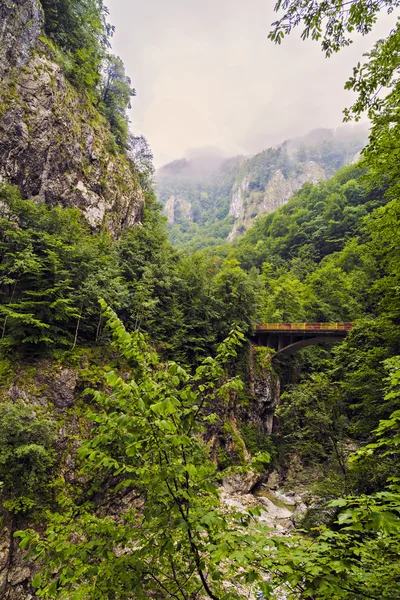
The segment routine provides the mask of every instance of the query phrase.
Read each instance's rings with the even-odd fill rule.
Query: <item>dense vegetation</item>
[[[237,217],[229,214],[233,196],[237,196],[243,206],[237,226],[239,234],[244,232],[258,215],[265,213],[263,205],[269,183],[276,173],[281,173],[286,180],[295,180],[298,176],[311,178],[311,173],[318,169],[318,176],[328,178],[344,165],[351,163],[365,143],[366,135],[364,128],[335,132],[328,130],[317,130],[302,138],[287,141],[278,148],[270,148],[249,158],[241,157],[223,160],[219,157],[196,157],[174,161],[158,170],[157,175],[157,184],[158,197],[168,213],[169,200],[174,197],[174,210],[170,217],[169,230],[172,243],[181,248],[191,251],[224,243],[231,232]]]
[[[152,392],[153,376],[136,370],[148,360],[158,368],[154,358],[135,358],[137,339],[145,353],[144,337],[126,338],[120,323],[112,320],[116,346],[132,366],[139,397],[149,393],[148,415],[154,414],[172,453],[165,476],[156,478],[147,459],[141,472],[138,468],[140,434],[133,434],[136,456],[121,439],[123,411],[137,410],[127,401],[122,381],[112,374],[106,380],[122,403],[105,418],[99,437],[88,443],[88,471],[96,476],[94,486],[109,485],[110,468],[120,486],[139,490],[148,480],[149,517],[149,544],[140,549],[142,560],[133,571],[126,571],[126,561],[113,563],[106,559],[112,545],[123,539],[132,545],[130,519],[139,518],[135,510],[112,536],[113,519],[93,520],[91,505],[79,508],[71,527],[91,530],[95,561],[84,561],[85,571],[68,571],[56,585],[52,568],[72,552],[80,565],[89,547],[68,543],[68,499],[55,501],[50,488],[49,499],[57,516],[49,530],[58,547],[42,542],[35,533],[20,535],[52,566],[43,585],[50,597],[62,597],[55,586],[86,596],[89,577],[104,580],[104,587],[96,586],[97,598],[128,597],[132,587],[138,595],[166,588],[181,597],[182,582],[191,574],[193,586],[203,585],[190,539],[181,539],[180,494],[193,517],[189,526],[199,533],[198,546],[219,587],[217,572],[235,547],[238,559],[228,564],[243,583],[256,580],[264,569],[277,574],[289,551],[292,558],[287,584],[296,598],[309,585],[318,598],[354,598],[363,578],[369,577],[370,591],[385,584],[388,595],[372,597],[392,598],[398,582],[391,579],[395,568],[394,547],[398,543],[397,514],[399,502],[394,474],[399,466],[392,446],[399,408],[397,356],[400,352],[397,291],[399,287],[399,216],[396,199],[388,202],[380,185],[372,189],[359,168],[347,167],[328,182],[306,186],[287,205],[265,219],[236,245],[220,247],[218,254],[206,250],[190,256],[180,255],[170,246],[157,204],[149,205],[143,227],[130,230],[116,243],[103,234],[88,233],[78,214],[64,209],[53,209],[20,200],[15,191],[3,186],[3,330],[3,347],[22,353],[34,346],[43,355],[65,346],[107,344],[108,332],[101,333],[103,321],[96,300],[101,293],[116,308],[130,330],[147,332],[164,357],[179,358],[184,367],[174,367],[170,361],[168,398],[162,380]],[[272,436],[274,463],[294,486],[316,482],[312,494],[320,497],[319,508],[308,515],[304,527],[322,527],[320,545],[314,540],[311,554],[305,537],[295,554],[279,541],[276,563],[263,556],[255,558],[255,547],[262,548],[263,541],[251,530],[240,532],[248,517],[220,516],[217,497],[209,488],[199,494],[198,486],[211,479],[211,464],[205,468],[203,481],[199,468],[188,470],[190,492],[180,491],[177,496],[168,492],[168,476],[176,483],[182,464],[175,453],[175,438],[186,446],[187,432],[169,429],[182,417],[182,426],[191,427],[183,415],[205,405],[190,395],[204,389],[189,380],[188,367],[201,364],[236,323],[247,333],[253,320],[356,320],[357,324],[344,343],[334,350],[316,349],[303,352],[301,382],[287,382],[279,410],[280,436]],[[227,430],[217,405],[225,402],[214,381],[209,384],[217,395],[197,417],[211,419],[209,426],[218,436]],[[19,493],[8,507],[35,515],[35,499],[23,479]],[[169,519],[158,527],[160,545],[171,550],[155,559],[151,523],[177,509],[176,530]],[[175,584],[160,578],[170,557],[175,555],[176,544],[185,552],[183,562],[175,563]],[[342,533],[324,529],[343,505]],[[386,437],[378,446],[364,447],[379,424]],[[221,458],[221,467],[244,464],[241,454]],[[239,387],[229,393],[229,403],[243,401],[247,392]],[[43,433],[44,455],[52,461],[51,437]],[[358,546],[363,557],[351,566],[347,554]],[[349,448],[365,447],[359,459],[349,463]],[[325,561],[335,561],[338,566],[335,577],[324,572]],[[108,396],[95,395],[109,413]],[[264,443],[260,439],[251,452],[263,451]],[[342,592],[342,569],[346,569],[346,589]],[[378,564],[374,556],[379,546],[383,558]],[[93,413],[91,417],[101,429],[100,415]],[[266,596],[273,589],[260,582]],[[253,561],[244,548],[251,543]],[[279,366],[284,378],[290,366]],[[135,483],[138,473],[144,478],[141,486]],[[164,472],[161,464],[154,463],[158,473]],[[120,464],[125,450],[129,461]],[[287,578],[282,572],[275,585]],[[307,233],[301,231],[301,223],[307,224]],[[335,502],[327,511],[325,501]],[[358,538],[365,529],[365,542]],[[67,253],[64,236],[70,240]],[[74,234],[79,243],[74,250]],[[109,436],[116,431],[115,443]]]
[[[385,195],[385,187],[370,186],[365,180],[365,172],[357,164],[342,169],[327,182],[323,182],[316,186],[305,184],[302,189],[293,196],[288,204],[275,212],[257,220],[254,226],[245,236],[230,247],[229,252],[248,268],[254,266],[260,268],[265,261],[271,262],[275,267],[284,266],[288,268],[294,263],[309,260],[308,266],[310,270],[325,257],[343,249],[347,242],[354,238],[364,235],[365,224],[363,218],[374,209],[387,202]]]
[[[159,170],[157,176],[158,182],[157,189],[160,202],[165,205],[171,196],[182,200],[175,206],[173,218],[174,222],[169,225],[171,242],[178,245],[188,241],[190,246],[196,248],[215,245],[224,241],[232,228],[233,219],[228,215],[231,191],[237,174],[237,169],[242,161],[238,158],[224,161],[210,161],[208,174],[203,168],[196,168],[196,160],[191,161],[184,159],[170,163]],[[200,242],[196,241],[200,236]]]
[[[230,325],[225,316],[231,312],[248,332],[251,321],[250,313],[254,298],[250,278],[235,264],[226,264],[211,281],[210,276],[218,267],[200,257],[194,258],[179,257],[169,244],[159,206],[155,203],[150,191],[147,195],[148,205],[144,215],[143,227],[130,229],[115,243],[108,234],[91,232],[78,210],[57,208],[22,199],[16,189],[4,184],[0,187],[1,207],[1,299],[0,312],[3,316],[1,342],[2,348],[42,354],[58,348],[70,348],[78,344],[92,344],[99,340],[102,324],[98,302],[100,294],[118,310],[130,328],[147,331],[156,344],[168,351],[178,352],[185,360],[195,360],[205,354],[229,331]]]
[[[126,110],[130,105],[130,97],[135,94],[130,78],[126,76],[124,66],[120,58],[114,56],[109,52],[110,42],[114,29],[107,21],[107,10],[102,0],[41,0],[45,21],[45,30],[57,59],[71,83],[91,101],[104,115],[109,123],[112,134],[119,149],[126,150],[129,145],[128,123]]]
[[[93,510],[95,502],[74,501],[62,493],[60,500],[63,510],[53,516],[44,538],[32,529],[17,532],[23,548],[29,546],[32,554],[46,566],[33,582],[42,597],[115,599],[144,598],[153,595],[186,599],[195,596],[201,591],[211,598],[239,599],[248,597],[248,587],[254,584],[266,597],[275,598],[275,591],[285,592],[289,598],[369,598],[394,599],[399,589],[398,557],[400,498],[398,478],[389,475],[387,490],[342,498],[329,502],[330,509],[340,509],[336,528],[314,528],[314,537],[295,535],[288,539],[272,537],[256,519],[260,513],[255,509],[245,514],[220,506],[215,465],[209,459],[201,437],[218,417],[213,412],[216,402],[227,401],[241,386],[240,380],[228,377],[226,368],[242,336],[235,331],[219,346],[216,359],[206,358],[193,375],[171,360],[167,366],[147,347],[142,334],[129,334],[114,313],[102,303],[113,337],[113,344],[125,361],[123,375],[113,370],[107,373],[108,392],[92,391],[97,407],[88,414],[95,427],[94,436],[80,447],[83,471],[90,474],[92,484],[90,495],[101,493],[113,480],[112,493],[117,497],[124,490],[131,490],[130,505],[116,518]],[[387,475],[398,467],[398,429],[399,413],[397,409],[389,420],[381,421],[377,433],[377,442],[365,446],[355,458],[362,464],[355,471],[365,471],[365,456],[368,468],[379,460],[388,465]],[[391,404],[399,399],[399,360],[398,356],[387,364],[390,375],[385,398]],[[258,453],[251,466],[265,468],[270,459],[269,455]],[[316,414],[321,408],[316,402],[311,411]]]
[[[399,459],[400,388],[400,216],[396,154],[386,149],[398,146],[396,58],[389,51],[397,37],[397,29],[374,49],[367,70],[356,69],[352,85],[360,94],[355,114],[368,104],[373,121],[372,140],[360,165],[340,169],[330,180],[316,185],[306,184],[284,207],[261,219],[240,241],[185,254],[173,249],[150,182],[150,155],[144,140],[136,137],[137,161],[146,202],[142,226],[127,229],[117,241],[102,231],[91,231],[78,211],[22,200],[18,190],[2,182],[0,189],[0,383],[11,399],[0,404],[0,466],[2,514],[11,532],[42,566],[31,582],[40,598],[117,600],[152,597],[185,600],[206,596],[214,600],[247,599],[251,587],[266,596],[325,600],[396,600],[400,594],[400,490]],[[43,2],[47,34],[63,53],[64,66],[72,82],[107,115],[117,143],[126,148],[124,112],[129,96],[121,63],[107,54],[107,28],[102,4],[88,0]],[[341,345],[309,349],[287,362],[268,356],[261,365],[274,377],[272,364],[281,377],[283,392],[277,412],[279,427],[268,437],[248,419],[251,403],[247,339],[256,321],[309,321],[354,320],[355,326]],[[288,540],[265,531],[256,508],[241,514],[221,503],[218,487],[226,472],[267,474],[270,465],[277,469],[289,487],[307,487],[313,502],[298,530]],[[47,398],[10,386],[16,365],[23,365],[23,378],[29,383],[31,366],[41,359],[57,370],[65,361],[84,371],[91,386],[69,410],[46,406]],[[345,43],[344,30],[368,30],[378,7],[357,2],[346,17],[340,7],[331,7],[338,22],[329,20],[322,47],[329,53]],[[305,17],[306,33],[319,38],[326,4],[286,2],[287,14],[272,36],[276,39]],[[259,170],[251,174],[254,194],[270,177],[267,162],[258,156]],[[381,83],[393,83],[386,99],[370,100]],[[229,437],[236,442],[231,453],[217,445]],[[95,363],[85,367],[79,361],[86,349]],[[386,69],[384,78],[375,71],[383,63]],[[209,220],[215,216],[209,199]]]

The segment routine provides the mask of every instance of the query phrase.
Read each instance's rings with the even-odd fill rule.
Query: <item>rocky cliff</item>
[[[96,109],[69,84],[57,62],[55,53],[43,32],[43,12],[39,0],[3,0],[0,5],[0,178],[19,186],[24,197],[47,203],[75,207],[82,211],[92,226],[105,226],[115,235],[125,227],[140,221],[143,204],[143,196],[133,164],[113,147],[108,125]]]
[[[230,206],[229,214],[234,216],[235,222],[231,232],[228,236],[228,241],[232,241],[239,233],[243,233],[250,228],[255,218],[260,215],[267,214],[272,212],[287,202],[296,190],[300,189],[306,182],[315,184],[327,178],[327,172],[319,165],[313,161],[309,161],[302,168],[300,173],[293,175],[285,176],[281,169],[277,169],[268,182],[263,192],[252,194],[249,185],[250,181],[248,175],[244,176],[243,180],[237,183],[237,186],[232,193],[232,198]]]
[[[85,415],[87,401],[82,395],[82,390],[90,386],[101,387],[104,376],[104,365],[112,356],[112,350],[102,347],[81,349],[78,354],[66,353],[57,360],[49,357],[27,360],[0,359],[0,403],[22,404],[31,408],[33,415],[49,418],[54,423],[55,435],[54,444],[57,457],[54,468],[55,481],[69,492],[78,493],[85,485],[85,480],[79,472],[76,463],[76,450],[89,430]],[[268,451],[268,439],[274,428],[274,412],[279,400],[280,387],[279,379],[273,369],[269,349],[262,347],[251,347],[244,358],[249,395],[246,402],[238,398],[232,399],[234,404],[223,402],[215,408],[221,419],[222,424],[209,429],[210,443],[215,448],[215,459],[222,467],[233,466],[233,472],[224,479],[224,490],[230,494],[248,494],[258,482],[266,479],[266,470],[260,471],[251,466],[252,456],[267,444],[264,450]],[[0,511],[2,526],[0,533],[0,598],[7,600],[37,600],[31,582],[39,567],[34,562],[25,559],[26,551],[19,548],[18,539],[13,537],[14,532],[29,525],[40,531],[44,523],[35,518],[32,524],[23,513],[14,514],[3,507]],[[112,513],[118,505],[110,504],[106,508]]]
[[[274,415],[280,399],[280,380],[273,367],[272,360],[273,353],[269,348],[250,345],[246,351],[244,368],[241,376],[246,383],[246,390],[245,395],[234,398],[232,402],[220,408],[219,416],[223,424],[216,436],[210,436],[214,445],[215,458],[221,468],[229,468],[223,479],[224,491],[230,494],[249,494],[256,485],[265,480],[271,465],[262,465],[261,470],[254,460],[259,452],[271,452],[271,434],[276,433],[276,426]]]
[[[216,245],[225,240],[231,241],[245,232],[258,216],[269,213],[286,203],[293,194],[307,182],[314,184],[330,177],[340,168],[355,161],[366,141],[366,128],[349,127],[342,130],[317,130],[302,138],[287,141],[275,148],[270,148],[252,157],[237,157],[223,160],[213,157],[208,161],[194,157],[173,162],[160,168],[157,173],[159,198],[164,205],[171,231],[172,241],[179,244],[186,243],[191,246],[201,248],[206,240],[209,246],[215,238]]]
[[[0,397],[2,403],[24,404],[32,409],[32,415],[46,417],[54,423],[56,429],[55,448],[57,459],[56,471],[65,485],[77,483],[77,477],[75,463],[72,456],[85,423],[81,413],[82,402],[79,398],[83,387],[88,383],[84,375],[90,371],[94,375],[96,370],[94,357],[90,350],[82,352],[78,361],[57,362],[50,358],[29,361],[25,360],[11,362],[7,359],[0,360]],[[15,514],[2,507],[0,513],[2,527],[0,534],[0,597],[4,600],[33,600],[37,598],[31,583],[33,577],[39,568],[36,564],[25,559],[26,551],[20,548],[18,539],[14,538],[14,532],[28,525],[24,512]],[[43,527],[42,523],[36,520],[28,523],[39,530]]]
[[[177,217],[180,213],[184,218],[192,220],[192,208],[190,202],[183,197],[171,195],[166,202],[164,207],[164,211],[167,218],[167,222],[170,224],[174,223]]]
[[[116,147],[107,122],[86,97],[78,92],[67,80],[59,63],[57,50],[44,35],[44,14],[39,0],[0,0],[0,180],[17,185],[23,197],[43,203],[78,208],[94,228],[107,228],[115,238],[126,227],[140,222],[144,200],[138,174],[130,158]],[[48,418],[56,427],[55,450],[57,457],[56,471],[64,482],[71,484],[76,474],[72,453],[84,422],[77,403],[83,388],[89,383],[82,374],[88,367],[94,374],[93,357],[90,350],[82,352],[73,364],[65,364],[52,357],[40,360],[35,353],[13,363],[2,356],[0,360],[0,396],[2,404],[30,407],[32,414]],[[5,509],[3,481],[0,486],[2,496],[0,546],[0,598],[10,600],[33,600],[36,596],[30,580],[38,568],[24,560],[25,551],[20,548],[13,532],[28,525],[23,511]],[[34,521],[33,525],[40,529],[42,524]],[[99,360],[102,366],[106,359]]]

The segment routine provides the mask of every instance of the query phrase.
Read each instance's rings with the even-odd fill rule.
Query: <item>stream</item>
[[[266,484],[261,484],[251,493],[246,494],[229,492],[223,489],[221,495],[221,500],[227,505],[242,510],[258,506],[262,508],[259,520],[276,534],[284,535],[292,531],[295,525],[305,513],[307,509],[301,497],[293,492],[279,489],[273,490],[269,488]]]

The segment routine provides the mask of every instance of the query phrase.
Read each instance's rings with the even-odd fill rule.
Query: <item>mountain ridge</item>
[[[216,245],[227,240],[231,241],[247,231],[258,216],[268,214],[286,203],[292,195],[306,183],[315,183],[329,178],[340,168],[355,161],[366,142],[368,132],[364,126],[352,127],[343,127],[337,130],[314,130],[305,136],[288,140],[275,147],[267,149],[253,156],[239,156],[227,158],[217,155],[192,157],[175,160],[158,169],[156,176],[159,198],[164,207],[173,243],[191,248],[200,248],[206,245]]]

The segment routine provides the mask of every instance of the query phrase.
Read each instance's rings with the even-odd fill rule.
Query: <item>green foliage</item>
[[[140,186],[145,193],[147,202],[150,203],[153,196],[153,177],[154,173],[153,160],[153,155],[145,136],[139,136],[129,135],[127,145],[128,155],[135,167],[135,173],[139,176]]]
[[[372,124],[369,143],[363,153],[364,157],[363,165],[370,167],[370,177],[374,184],[378,182],[389,184],[388,195],[397,198],[399,189],[399,170],[397,158],[399,146],[399,109],[400,85],[398,76],[400,64],[399,55],[400,24],[398,21],[386,38],[377,41],[371,51],[365,55],[366,60],[357,64],[353,69],[353,74],[346,83],[345,88],[356,93],[356,99],[353,105],[344,111],[345,120],[358,119],[366,112]],[[278,44],[297,26],[304,26],[301,36],[303,40],[311,36],[312,40],[319,40],[325,55],[329,56],[352,43],[352,33],[357,32],[365,35],[371,32],[381,10],[391,14],[399,5],[398,0],[384,0],[376,2],[370,2],[363,0],[353,0],[344,4],[334,4],[327,2],[315,3],[310,1],[290,0],[286,2],[279,0],[274,7],[277,12],[283,9],[284,13],[273,25],[269,37]]]
[[[254,366],[255,373],[257,377],[262,377],[265,372],[269,372],[274,377],[274,373],[272,365],[272,358],[275,352],[275,351],[270,348],[262,346],[253,346]]]
[[[385,314],[396,321],[399,317],[400,264],[399,249],[399,235],[400,207],[399,199],[394,199],[385,206],[375,212],[367,222],[367,226],[370,238],[366,247],[367,265],[371,282],[368,300],[375,305],[378,311]]]
[[[346,418],[341,412],[337,390],[332,385],[327,376],[323,374],[316,374],[305,382],[288,388],[282,396],[277,413],[281,421],[280,434],[281,451],[288,455],[292,453],[298,455],[305,466],[316,465],[323,463],[332,458],[343,475],[345,470],[345,458],[344,449]]]
[[[306,478],[319,477],[318,492],[329,497],[346,489],[369,493],[381,489],[390,468],[389,464],[382,465],[374,458],[348,473],[346,448],[357,440],[359,444],[376,428],[380,419],[388,419],[391,413],[398,408],[397,398],[387,398],[381,382],[385,375],[384,361],[399,353],[398,312],[399,265],[397,240],[399,228],[398,201],[394,200],[380,207],[385,202],[384,191],[379,185],[372,189],[363,179],[354,180],[355,167],[350,167],[336,174],[332,180],[316,187],[307,185],[282,208],[262,220],[238,243],[231,249],[230,256],[240,257],[243,267],[250,269],[256,264],[261,266],[261,287],[257,291],[258,319],[264,322],[300,322],[342,320],[357,321],[356,325],[343,342],[330,353],[309,350],[297,359],[311,374],[305,373],[300,384],[287,384],[279,410],[280,436],[280,463],[284,468],[298,463],[307,469]],[[290,381],[287,365],[283,372],[284,381]],[[303,217],[307,233],[302,236],[301,227]],[[351,207],[352,221],[346,218]],[[334,221],[327,220],[329,214],[334,216]]]
[[[384,399],[387,412],[395,409],[390,415],[388,419],[380,420],[378,427],[374,430],[376,441],[368,444],[361,448],[353,458],[354,461],[360,461],[360,459],[367,459],[373,455],[379,455],[382,469],[383,459],[387,459],[389,466],[386,470],[389,480],[393,480],[393,474],[397,472],[399,467],[400,439],[399,433],[400,431],[400,356],[395,356],[383,362],[389,375],[386,379],[386,385]]]
[[[169,226],[172,244],[192,250],[215,245],[224,241],[232,228],[233,220],[229,215],[230,196],[240,159],[229,159],[222,162],[217,159],[205,168],[200,159],[201,164],[197,165],[196,160],[191,161],[185,159],[171,162],[157,172],[158,187],[157,191],[160,202],[164,205],[172,195],[176,199],[174,213],[174,223]]]
[[[345,164],[349,163],[357,152],[363,147],[364,135],[341,139],[340,137],[318,143],[306,142],[302,145],[296,140],[284,143],[279,149],[270,148],[248,159],[240,157],[226,160],[194,158],[190,160],[182,159],[164,166],[157,172],[158,184],[158,194],[161,202],[165,205],[171,197],[175,198],[173,223],[169,226],[172,244],[192,251],[204,248],[211,248],[224,243],[233,227],[234,219],[229,213],[232,198],[241,201],[247,220],[263,214],[264,197],[269,183],[275,173],[280,172],[287,178],[295,177],[309,167],[308,163],[312,161],[321,167],[327,175],[331,175]]]
[[[245,467],[247,462],[246,449],[245,443],[236,427],[232,421],[228,420],[223,423],[219,433],[221,438],[218,449],[217,458],[218,467],[222,470],[239,467]]]
[[[74,345],[81,333],[86,339],[94,339],[96,335],[96,319],[99,315],[97,300],[100,292],[107,298],[114,297],[117,307],[124,305],[127,296],[110,239],[106,234],[91,234],[78,210],[55,208],[21,199],[16,189],[3,184],[0,189],[1,208],[0,213],[0,283],[1,345],[5,348],[16,347],[43,350],[47,348]]]
[[[378,14],[381,9],[385,9],[389,14],[398,5],[397,0],[389,0],[371,3],[361,0],[353,0],[347,5],[324,2],[317,5],[308,0],[304,2],[293,0],[286,2],[278,1],[273,9],[278,12],[282,9],[287,12],[280,19],[272,24],[273,29],[268,36],[273,41],[280,44],[285,35],[290,34],[294,28],[304,24],[304,28],[301,35],[303,40],[310,37],[314,40],[321,40],[321,46],[327,57],[353,42],[350,35],[355,31],[364,35],[370,32],[377,19]]]
[[[107,39],[111,32],[105,21],[106,11],[101,0],[41,0],[45,18],[45,32],[53,42],[63,50],[66,56],[64,67],[67,67],[66,74],[75,86],[83,90],[87,90],[93,99],[95,98],[95,90],[99,83],[102,64],[108,43]]]
[[[123,376],[114,370],[107,374],[108,393],[94,392],[95,408],[88,414],[94,425],[93,437],[82,445],[79,452],[84,469],[92,475],[91,499],[108,481],[109,491],[116,499],[127,494],[131,500],[117,518],[101,515],[93,500],[75,505],[65,501],[63,513],[53,515],[44,538],[30,530],[17,532],[22,548],[30,547],[31,554],[45,565],[33,582],[40,597],[118,599],[156,595],[186,599],[199,591],[216,600],[247,597],[246,587],[255,583],[267,598],[275,598],[284,591],[287,598],[355,599],[368,598],[392,599],[398,597],[400,582],[398,547],[400,536],[400,495],[396,481],[387,489],[372,495],[351,496],[335,500],[330,506],[339,510],[334,528],[320,527],[312,538],[295,535],[288,539],[267,536],[260,525],[252,527],[252,520],[260,511],[241,516],[219,507],[215,469],[199,436],[205,426],[215,418],[205,407],[213,405],[217,397],[227,395],[241,387],[236,379],[226,379],[226,365],[236,353],[235,347],[243,336],[234,333],[219,347],[217,359],[208,358],[191,374],[174,362],[164,363],[145,343],[142,334],[128,334],[116,315],[102,302],[113,336],[113,345],[124,357]],[[397,449],[397,438],[392,436],[395,420],[394,416],[389,423],[381,423],[378,430],[381,445]],[[398,359],[390,364],[392,372],[387,393],[398,395],[398,364]],[[329,392],[325,381],[315,381],[316,390]],[[379,448],[373,444],[366,449],[375,452]]]
[[[100,295],[113,304],[130,329],[148,333],[165,355],[173,353],[192,364],[215,349],[236,322],[248,332],[251,328],[251,318],[256,311],[255,292],[258,284],[255,275],[245,273],[235,261],[221,265],[202,256],[186,257],[178,254],[169,243],[159,205],[152,204],[151,192],[147,192],[149,201],[144,211],[143,226],[127,229],[116,243],[104,232],[91,232],[79,211],[22,200],[16,188],[4,184],[0,188],[0,321],[0,344],[5,351],[15,348],[24,351],[44,352],[61,348],[73,348],[78,344],[92,344],[100,341],[103,324],[97,300]]]
[[[127,305],[130,310],[122,313],[125,317],[125,321],[131,330],[141,330],[149,333],[152,340],[167,351],[177,349],[183,341],[183,336],[186,331],[183,321],[183,314],[180,297],[181,283],[181,278],[179,274],[179,261],[178,257],[169,244],[164,222],[160,217],[159,207],[144,209],[143,226],[127,230],[118,243],[118,251],[123,277],[128,282],[129,300]]]
[[[400,494],[399,479],[394,473],[398,474],[398,465],[399,421],[397,411],[391,415],[390,419],[380,422],[376,431],[377,441],[367,445],[352,458],[359,463],[376,454],[380,455],[380,467],[384,457],[389,455],[391,460],[391,474],[388,478],[389,485],[384,489],[373,494],[340,498],[331,502],[329,507],[339,509],[334,528],[320,527],[314,540],[303,538],[300,543],[290,554],[291,582],[301,582],[304,597],[357,599],[366,598],[394,599],[400,594],[400,564],[397,549],[400,539]],[[400,358],[397,356],[386,362],[389,373],[385,400],[399,399],[399,372]],[[281,549],[280,560],[282,561],[287,548]]]
[[[260,453],[267,453],[272,461],[275,462],[277,451],[271,436],[264,433],[260,429],[256,424],[249,423],[240,425],[240,432],[247,449],[253,457]]]
[[[191,365],[215,349],[236,322],[246,333],[251,330],[252,316],[256,314],[256,292],[258,284],[257,277],[242,270],[236,261],[221,264],[200,254],[181,255],[169,245],[164,222],[160,217],[159,206],[152,206],[144,209],[143,226],[128,230],[118,243],[118,251],[123,277],[128,282],[129,296],[128,307],[120,313],[130,329],[147,332],[161,352],[172,353]]]
[[[392,600],[398,596],[400,589],[400,574],[397,547],[399,542],[400,528],[399,510],[400,506],[400,496],[398,492],[389,490],[373,496],[350,497],[332,502],[332,506],[339,506],[341,511],[338,515],[336,530],[321,528],[316,538],[312,540],[303,538],[297,546],[293,547],[281,545],[279,549],[278,560],[282,564],[285,556],[287,566],[286,573],[292,587],[298,586],[303,598],[359,600],[361,598],[374,598],[382,600]],[[291,598],[297,597],[292,593]]]
[[[140,177],[148,199],[142,226],[127,230],[117,243],[103,233],[91,233],[77,212],[23,201],[9,185],[0,187],[0,333],[3,350],[43,351],[99,342],[106,316],[117,357],[106,379],[107,390],[91,392],[91,437],[83,443],[78,453],[89,488],[76,502],[62,491],[57,513],[49,516],[48,533],[20,532],[22,549],[28,547],[45,568],[33,581],[40,597],[118,599],[158,597],[192,598],[199,594],[222,600],[237,598],[255,582],[267,597],[394,600],[400,596],[398,451],[399,443],[399,268],[398,135],[397,28],[373,49],[366,66],[357,66],[347,86],[358,92],[358,99],[347,115],[357,117],[367,108],[373,123],[372,137],[362,165],[343,168],[330,181],[305,186],[282,208],[256,222],[255,226],[236,243],[184,256],[172,249],[150,187],[151,161],[147,146],[128,137],[125,113],[133,90],[119,59],[108,55],[104,7],[96,0],[43,2],[47,34],[63,57],[63,68],[73,84],[91,99],[109,120],[115,143],[134,155],[139,147]],[[216,417],[219,405],[231,409],[242,386],[233,375],[238,363],[235,350],[244,334],[228,334],[235,324],[250,335],[254,321],[308,321],[358,320],[348,338],[333,352],[312,350],[291,371],[299,373],[301,363],[311,367],[298,384],[283,377],[284,391],[279,411],[278,458],[270,441],[250,420]],[[184,176],[163,179],[160,194],[164,202],[173,194],[191,202],[191,214],[178,202],[172,234],[174,241],[190,248],[218,244],[233,226],[228,210],[232,192],[246,178],[245,209],[254,210],[277,168],[286,176],[298,175],[310,159],[333,171],[347,159],[346,150],[329,143],[311,148],[298,147],[293,161],[285,148],[266,151],[249,160],[237,159],[223,164],[218,174],[195,182]],[[252,467],[264,473],[271,456],[278,468],[303,467],[318,483],[319,507],[314,522],[327,524],[289,539],[273,538],[249,515],[238,515],[219,505],[218,476],[205,442],[216,432],[233,444],[216,448],[219,466]],[[6,505],[13,513],[37,511],[51,502],[55,456],[53,427],[34,410],[19,403],[0,405],[0,468]],[[347,43],[347,33],[368,31],[381,4],[352,3],[348,6],[291,2],[279,5],[287,12],[270,37],[278,41],[304,19],[305,35],[320,38],[328,55]],[[103,304],[104,316],[98,311],[98,295],[113,305],[128,328]],[[101,370],[88,366],[84,375],[98,387]],[[104,497],[122,508],[117,516],[104,512]],[[8,382],[10,365],[4,362],[0,375]],[[375,91],[382,85],[389,88],[386,98]],[[259,356],[260,370],[271,364]],[[354,459],[348,460],[352,449],[360,448]],[[149,338],[161,355],[146,344]],[[216,351],[216,359],[204,358]]]
[[[79,91],[84,93],[106,118],[110,126],[116,150],[126,151],[129,147],[128,120],[126,111],[130,107],[130,98],[137,93],[132,87],[130,78],[126,76],[124,66],[120,58],[109,53],[110,41],[114,28],[107,23],[107,10],[102,0],[41,0],[45,19],[45,31],[49,41],[45,40],[63,69],[64,73],[69,80]]]
[[[33,532],[20,532],[23,547],[30,543],[36,558],[45,560],[45,567],[35,583],[41,597],[104,598],[146,598],[150,593],[184,598],[202,589],[210,598],[218,597],[223,587],[220,565],[223,561],[226,576],[240,560],[229,554],[229,540],[235,543],[235,532],[231,531],[226,515],[219,508],[215,466],[207,457],[206,447],[198,436],[213,417],[206,408],[212,407],[217,398],[226,396],[240,388],[240,380],[226,377],[226,365],[236,354],[236,348],[244,336],[238,331],[234,332],[220,345],[216,359],[206,358],[193,375],[174,362],[165,363],[148,347],[140,333],[128,334],[114,313],[101,301],[113,336],[113,347],[121,353],[125,361],[123,372],[109,371],[106,377],[108,392],[93,392],[96,407],[88,414],[94,426],[92,439],[84,443],[79,451],[84,470],[93,477],[93,491],[100,489],[108,481],[114,496],[136,493],[136,498],[117,519],[98,514],[92,502],[66,507],[66,514],[53,515],[44,540]],[[225,598],[238,597],[233,589]]]
[[[400,352],[400,339],[398,331],[391,321],[385,318],[380,318],[373,321],[361,321],[341,345],[337,348],[332,366],[332,375],[340,387],[342,400],[345,404],[347,413],[351,419],[351,434],[357,436],[367,434],[377,426],[379,419],[386,419],[398,406],[394,397],[392,401],[385,400],[382,381],[385,375],[384,361]]]
[[[215,276],[212,283],[213,287],[213,294],[217,301],[219,317],[220,319],[219,324],[215,324],[221,332],[222,336],[227,334],[231,324],[235,323],[240,326],[242,330],[248,333],[251,331],[251,315],[256,313],[256,282],[240,268],[239,262],[234,259],[224,262],[221,269]]]
[[[43,510],[48,502],[52,499],[52,489],[51,482],[54,478],[57,455],[55,449],[55,426],[53,422],[41,415],[37,410],[21,401],[0,403],[0,478],[1,494],[5,508],[14,513],[22,513]]]
[[[12,377],[14,373],[13,364],[10,359],[4,358],[0,360],[0,385],[3,385],[9,383],[9,382]]]
[[[263,262],[268,262],[277,268],[284,266],[290,267],[291,262],[298,271],[301,266],[298,261],[305,262],[305,273],[310,272],[320,260],[334,252],[340,251],[351,238],[360,234],[364,217],[385,202],[380,186],[371,189],[361,178],[363,173],[359,167],[353,165],[342,169],[329,180],[315,185],[305,184],[301,190],[295,193],[287,204],[273,213],[259,219],[243,238],[234,244],[232,253],[247,268],[254,266],[261,268]]]
[[[104,72],[99,103],[99,107],[108,120],[112,132],[119,147],[124,148],[128,148],[128,123],[126,113],[127,108],[131,108],[130,101],[131,96],[137,95],[135,91],[131,86],[131,79],[125,75],[125,71],[123,63],[119,57],[108,54],[104,62],[103,68]]]

